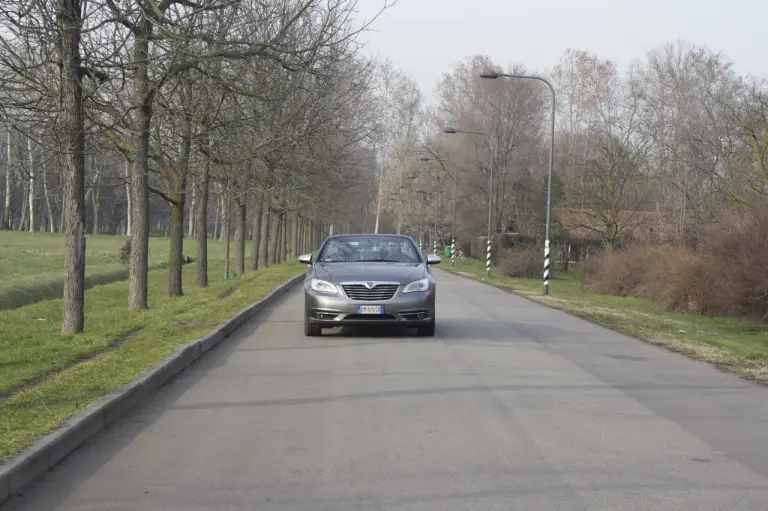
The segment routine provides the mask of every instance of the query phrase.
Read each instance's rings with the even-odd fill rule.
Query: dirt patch
[[[233,286],[227,290],[218,297],[218,299],[224,299],[232,295],[240,287],[237,285]]]

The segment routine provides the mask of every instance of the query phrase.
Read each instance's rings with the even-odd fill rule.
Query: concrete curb
[[[5,462],[0,468],[0,506],[29,483],[52,468],[97,433],[145,401],[159,388],[192,364],[212,348],[220,343],[263,309],[271,304],[305,278],[304,272],[279,286],[261,300],[244,308],[224,324],[211,332],[181,347],[136,379],[123,387],[103,397],[82,411],[66,420],[53,432],[37,440],[18,455]]]

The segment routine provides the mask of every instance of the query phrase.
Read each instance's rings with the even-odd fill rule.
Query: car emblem
[[[371,288],[375,287],[375,283],[373,282],[367,282],[364,284],[367,289],[373,289]]]

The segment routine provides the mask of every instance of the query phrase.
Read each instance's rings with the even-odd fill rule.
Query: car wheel
[[[305,314],[304,326],[304,330],[305,336],[309,336],[312,337],[321,335],[321,330],[320,326],[311,323],[308,316]]]
[[[430,337],[434,336],[435,332],[436,324],[434,319],[427,325],[418,327],[417,330],[418,335],[424,337]]]

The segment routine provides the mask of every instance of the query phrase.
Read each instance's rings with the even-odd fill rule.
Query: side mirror
[[[434,254],[428,254],[427,257],[427,263],[428,265],[439,264],[441,261],[441,257]]]
[[[312,254],[310,253],[311,254],[306,254],[302,255],[298,258],[300,263],[310,265],[312,262]]]

